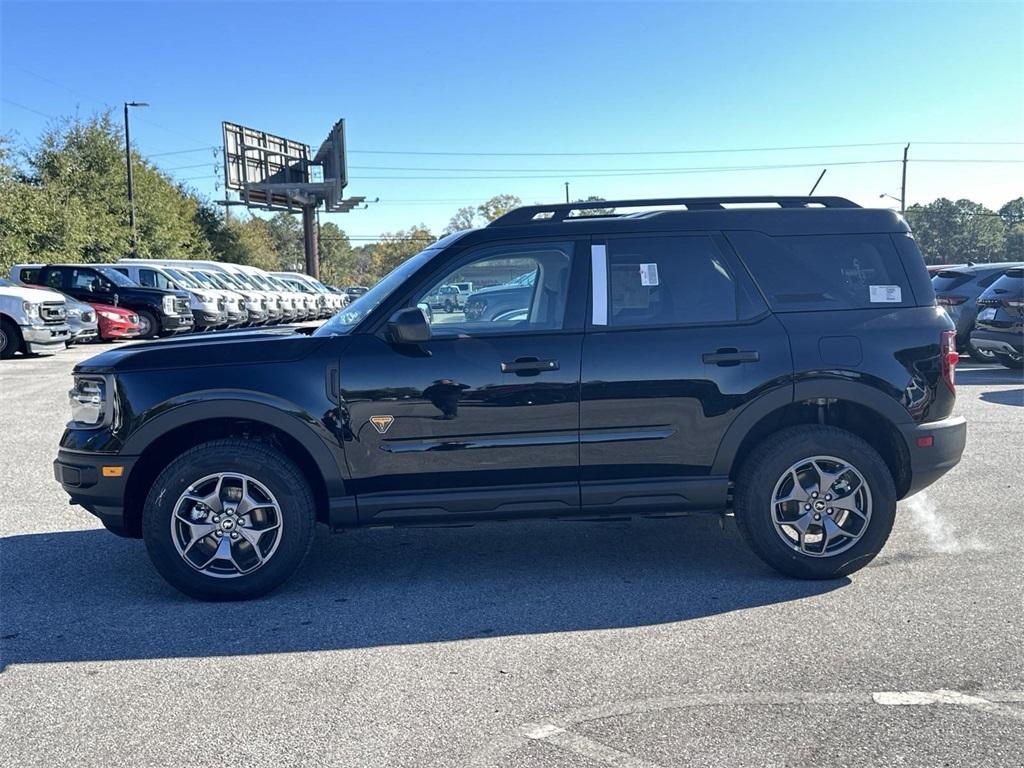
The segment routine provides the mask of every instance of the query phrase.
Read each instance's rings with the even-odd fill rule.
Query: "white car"
[[[293,284],[297,283],[308,288],[318,295],[320,316],[325,317],[332,316],[344,307],[347,302],[345,295],[333,292],[319,281],[312,277],[303,273],[293,272],[275,272],[271,274],[283,280],[289,281]]]
[[[0,358],[7,359],[20,351],[28,354],[51,353],[64,349],[72,335],[66,320],[66,307],[64,298],[51,291],[21,286],[0,278]]]

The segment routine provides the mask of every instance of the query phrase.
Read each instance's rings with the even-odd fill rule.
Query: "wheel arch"
[[[340,512],[332,509],[332,499],[345,496],[345,483],[338,460],[311,425],[294,414],[263,403],[214,399],[176,407],[149,421],[129,438],[122,450],[125,454],[138,456],[126,481],[124,505],[125,527],[132,535],[141,535],[141,515],[146,495],[153,481],[166,464],[188,449],[207,441],[228,437],[242,437],[273,444],[294,461],[309,483],[313,493],[318,521],[335,524],[339,521],[331,519]]]
[[[822,423],[844,429],[863,439],[879,453],[891,472],[899,499],[906,495],[911,483],[910,453],[896,424],[913,424],[911,416],[898,401],[867,385],[851,382],[823,380],[809,380],[796,383],[791,399],[785,392],[775,391],[750,404],[734,421],[722,440],[712,468],[712,475],[725,475],[734,480],[746,458],[756,445],[775,432],[790,426]]]

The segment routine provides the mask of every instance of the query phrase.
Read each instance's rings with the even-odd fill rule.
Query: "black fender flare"
[[[796,382],[792,388],[777,389],[766,393],[745,407],[729,427],[722,439],[711,470],[711,475],[729,475],[743,441],[757,423],[774,412],[792,403],[823,398],[849,401],[872,410],[895,426],[913,424],[913,418],[900,402],[893,397],[868,384],[853,381],[830,378],[811,378]]]
[[[283,432],[302,446],[313,460],[324,481],[328,499],[345,496],[346,465],[342,447],[332,448],[328,441],[332,441],[332,436],[324,424],[295,404],[263,393],[218,390],[193,392],[185,397],[170,400],[157,406],[160,412],[137,428],[126,441],[122,449],[123,454],[138,456],[156,441],[173,430],[212,419],[234,418],[263,423]]]

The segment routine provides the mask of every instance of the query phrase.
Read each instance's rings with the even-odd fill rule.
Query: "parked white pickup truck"
[[[7,359],[20,351],[27,354],[52,353],[65,348],[65,344],[70,338],[70,329],[66,321],[66,308],[64,299],[53,292],[18,285],[0,278],[0,358]]]

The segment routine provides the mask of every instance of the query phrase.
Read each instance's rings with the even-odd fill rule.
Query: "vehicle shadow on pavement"
[[[730,520],[723,532],[714,517],[624,522],[537,522],[440,529],[365,530],[334,535],[321,528],[307,564],[281,590],[249,603],[201,603],[180,595],[154,573],[140,541],[118,539],[101,529],[15,536],[0,540],[3,573],[2,664],[217,656],[310,651],[452,641],[474,638],[628,627],[677,622],[820,595],[845,586],[850,580],[802,581],[783,577],[765,567],[746,549]]]
[[[980,395],[980,399],[986,402],[1009,405],[1020,406],[1024,406],[1024,388],[1016,388],[1003,390],[982,392]]]

